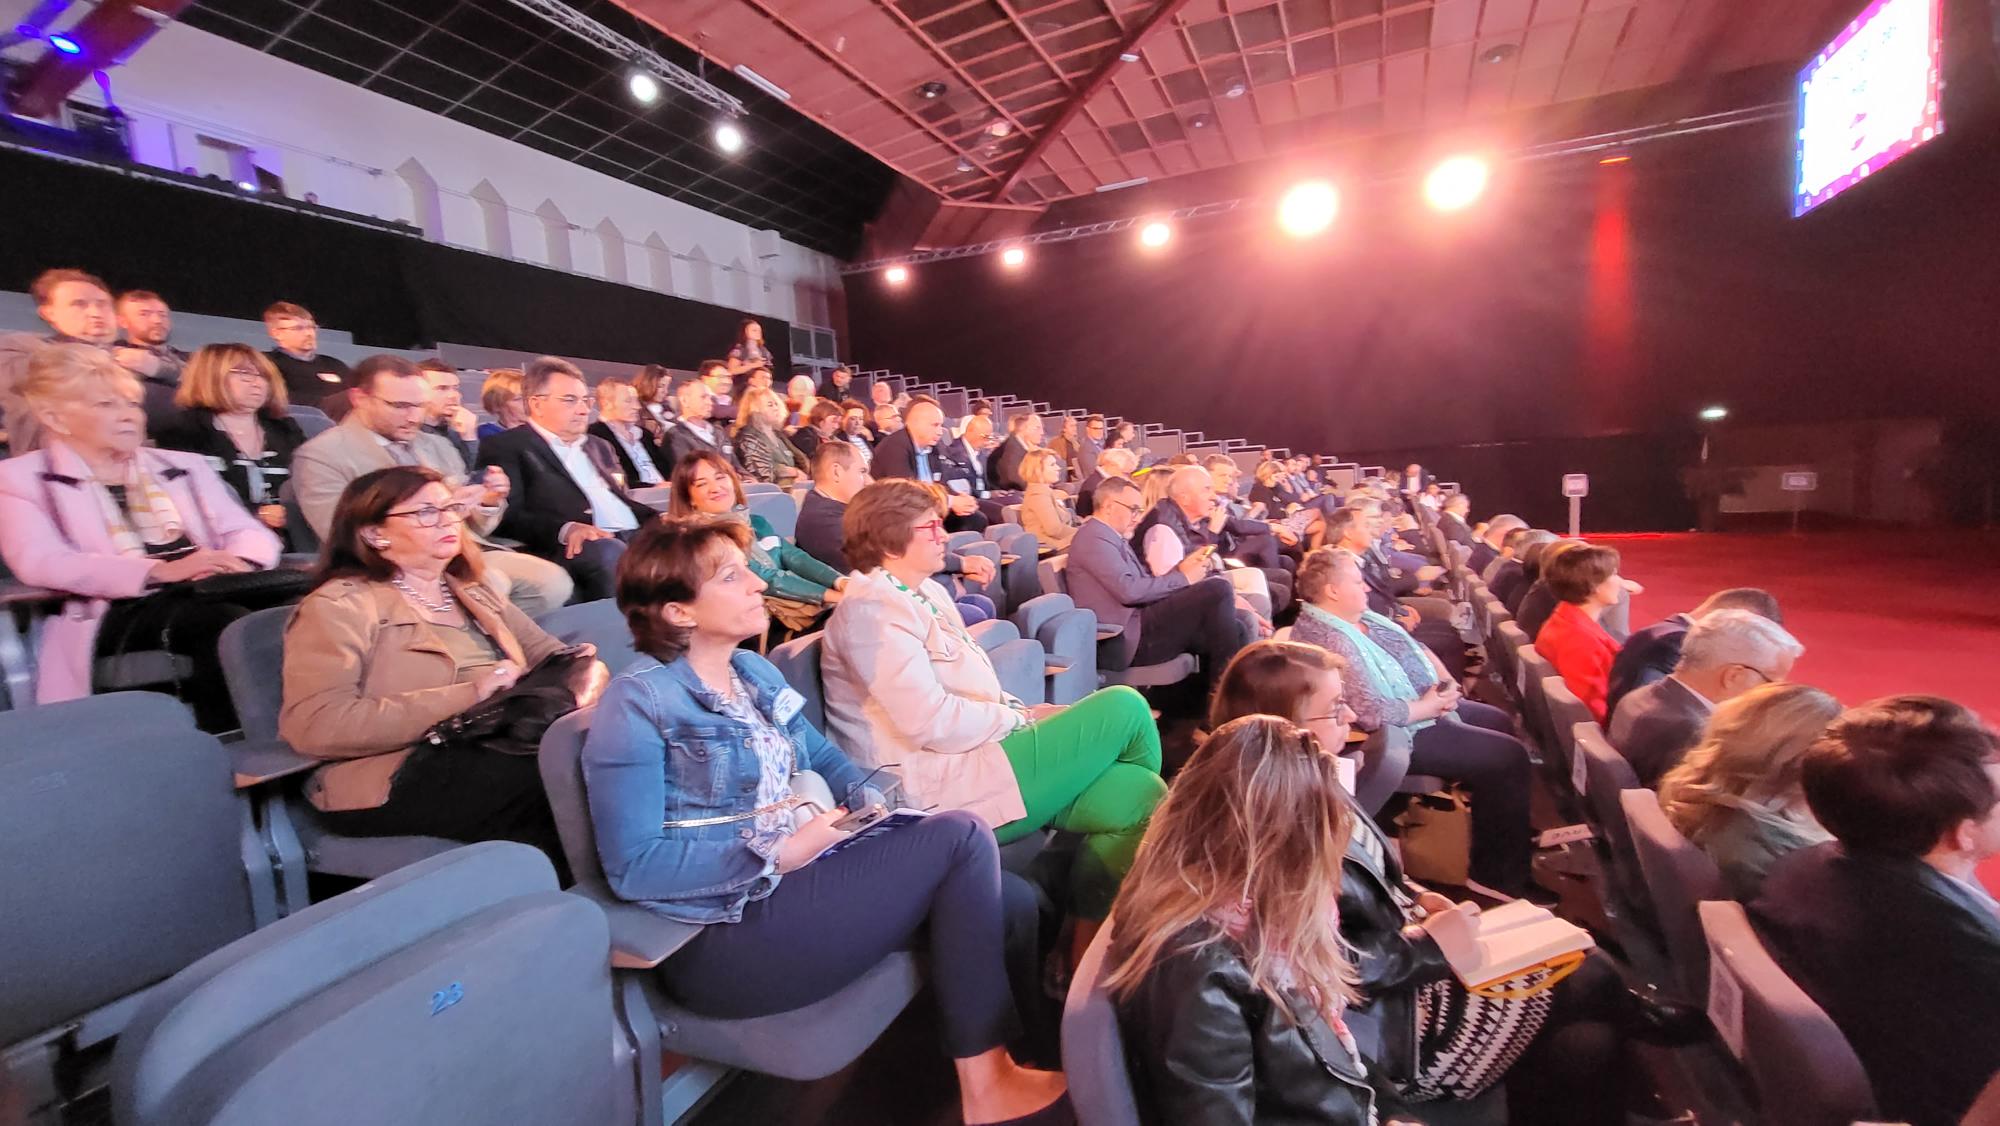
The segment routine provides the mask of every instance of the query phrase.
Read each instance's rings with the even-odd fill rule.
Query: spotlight
[[[1729,413],[1728,409],[1721,405],[1711,405],[1699,411],[1699,418],[1704,421],[1713,422],[1725,419]]]
[[[1122,63],[1131,63],[1139,61],[1141,56],[1137,53],[1133,51],[1125,51],[1120,53],[1119,58]]]
[[[905,266],[897,265],[888,268],[884,274],[885,281],[894,286],[904,285],[909,279],[909,271]]]
[[[247,180],[241,180],[235,184],[241,190],[247,192],[254,192],[258,189],[256,184]]]
[[[986,128],[986,133],[995,139],[1008,137],[1012,130],[1012,126],[1008,121],[1000,120],[994,122]]]
[[[947,91],[946,85],[940,81],[933,80],[923,83],[918,89],[920,96],[926,100],[933,100],[943,96]]]
[[[1020,247],[1010,247],[1001,254],[1001,261],[1004,266],[1011,269],[1018,269],[1025,264],[1027,257],[1025,250]]]
[[[1279,224],[1287,234],[1297,238],[1306,238],[1322,233],[1330,226],[1338,211],[1339,195],[1333,185],[1324,181],[1308,181],[1292,187],[1281,200],[1278,212]]]
[[[658,99],[660,92],[658,81],[650,74],[642,70],[634,70],[628,80],[628,88],[632,97],[642,104],[650,105]]]
[[[1455,211],[1468,207],[1483,194],[1489,179],[1489,168],[1485,161],[1472,156],[1457,156],[1445,160],[1435,167],[1425,181],[1424,194],[1431,206],[1441,211]]]
[[[1632,159],[1629,154],[1615,154],[1600,158],[1599,164],[1606,166],[1617,165],[1627,163]]]
[[[1172,228],[1164,221],[1154,221],[1146,224],[1141,228],[1139,238],[1142,246],[1156,249],[1164,246],[1171,240]]]
[[[75,40],[65,35],[59,34],[51,34],[48,38],[50,45],[59,52],[68,55],[75,56],[82,54],[82,46]]]
[[[713,136],[715,144],[722,152],[732,155],[741,151],[745,147],[746,139],[742,129],[732,121],[723,121],[716,126]]]

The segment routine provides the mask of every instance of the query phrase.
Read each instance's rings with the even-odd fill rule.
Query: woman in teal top
[[[676,517],[705,516],[742,520],[749,524],[754,537],[748,555],[751,570],[767,585],[766,606],[781,625],[794,634],[812,629],[829,608],[840,601],[849,578],[777,534],[767,520],[749,512],[740,477],[730,461],[714,451],[696,450],[683,457],[673,475],[670,514]]]

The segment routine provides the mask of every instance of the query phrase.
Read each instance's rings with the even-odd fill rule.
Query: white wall
[[[786,241],[778,241],[776,258],[758,259],[752,228],[210,34],[173,22],[112,75],[114,96],[131,119],[134,158],[165,168],[222,172],[217,151],[198,142],[203,136],[252,148],[256,165],[280,175],[293,199],[312,191],[323,205],[411,222],[436,241],[613,280],[599,229],[608,220],[624,241],[624,282],[820,327],[831,324],[829,290],[841,286],[837,259]],[[0,0],[0,26],[12,26],[34,0]],[[662,243],[670,256],[671,289],[656,266]],[[86,83],[72,97],[88,103],[100,100],[95,83]],[[488,222],[497,198],[506,207],[506,223]]]

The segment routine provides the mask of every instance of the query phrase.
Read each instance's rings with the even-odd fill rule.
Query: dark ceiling
[[[745,103],[750,147],[731,159],[712,145],[713,111],[667,89],[650,108],[629,97],[624,69],[602,51],[502,0],[197,0],[180,18],[189,25],[757,228],[774,229],[796,243],[844,258],[852,257],[865,223],[874,217],[897,175],[890,168],[825,128],[713,65],[707,77]],[[697,55],[606,0],[573,0],[571,5],[691,71],[697,67]]]

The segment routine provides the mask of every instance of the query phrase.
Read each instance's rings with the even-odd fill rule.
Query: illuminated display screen
[[[1799,124],[1793,214],[1801,216],[1943,132],[1940,104],[1943,0],[1875,0],[1806,66],[1799,76]]]

